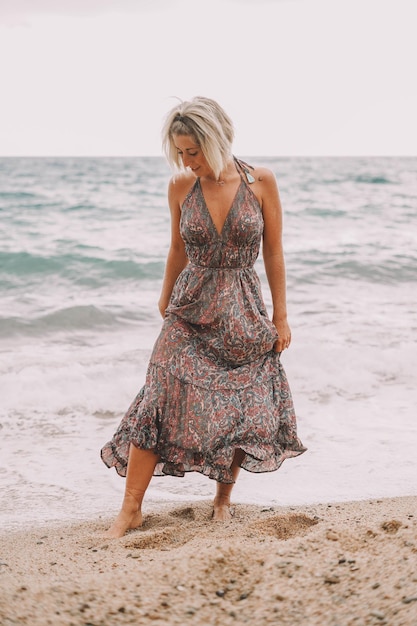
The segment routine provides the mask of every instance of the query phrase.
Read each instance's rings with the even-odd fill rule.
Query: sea
[[[162,322],[157,305],[169,243],[170,221],[166,189],[171,173],[163,157],[89,158],[0,158],[0,527],[9,529],[113,516],[121,502],[125,480],[104,466],[99,454],[144,381],[147,363]],[[417,157],[262,158],[239,155],[247,162],[270,167],[277,177],[284,214],[284,245],[287,274],[288,313],[294,341],[281,357],[290,382],[298,418],[298,433],[309,451],[295,459],[287,460],[277,472],[257,475],[242,471],[234,491],[234,501],[273,507],[329,503],[417,494]],[[149,488],[144,512],[167,502],[188,502],[211,499],[216,484],[194,472],[182,478],[154,477]],[[256,264],[269,312],[271,303],[261,257]]]

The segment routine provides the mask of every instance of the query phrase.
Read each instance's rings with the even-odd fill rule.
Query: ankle
[[[146,492],[127,488],[125,492],[122,508],[127,511],[136,512],[140,511],[143,498],[145,493]]]
[[[216,494],[215,498],[214,499],[214,506],[230,506],[230,494]]]

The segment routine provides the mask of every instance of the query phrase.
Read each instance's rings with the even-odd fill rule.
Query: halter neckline
[[[249,184],[255,183],[255,177],[250,173],[249,169],[254,170],[254,167],[239,159],[233,155],[233,159],[237,169],[243,180]]]

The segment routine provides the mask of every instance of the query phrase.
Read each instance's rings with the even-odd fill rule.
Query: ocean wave
[[[102,285],[114,280],[144,280],[161,279],[164,268],[164,262],[150,258],[141,257],[136,260],[126,259],[104,259],[97,256],[86,256],[79,254],[66,254],[51,256],[46,256],[24,252],[0,252],[0,285],[4,288],[14,287],[15,282],[12,277],[24,277],[27,282],[30,277],[34,278],[38,277],[43,278],[53,276],[59,276],[70,279],[76,284],[87,284],[92,287]]]
[[[373,283],[390,284],[413,282],[417,281],[417,267],[416,260],[408,257],[402,259],[398,258],[393,258],[382,263],[365,263],[354,260],[335,263],[333,268],[334,274],[342,278],[365,281]]]
[[[33,198],[36,199],[40,198],[39,194],[30,192],[20,191],[0,191],[0,200],[20,200],[24,199],[25,200]]]
[[[304,214],[321,218],[334,218],[338,219],[345,218],[348,211],[348,209],[337,207],[333,208],[323,207],[317,207],[307,206],[302,213]]]
[[[61,211],[64,213],[80,212],[89,211],[96,211],[97,207],[93,204],[85,203],[77,203],[75,204],[70,204],[61,208]]]
[[[115,312],[107,309],[89,304],[67,307],[39,316],[31,318],[15,317],[6,317],[0,318],[0,336],[9,337],[14,335],[33,336],[45,335],[47,333],[56,333],[57,331],[70,332],[86,330],[92,330],[105,327],[110,328],[119,327],[128,323],[130,324],[141,321],[136,312],[128,311],[119,311]]]
[[[288,275],[294,277],[295,283],[320,284],[328,283],[335,284],[343,280],[350,280],[365,283],[373,283],[391,285],[399,283],[415,283],[417,279],[417,259],[411,256],[404,256],[396,255],[382,262],[374,261],[364,261],[357,259],[344,259],[342,255],[338,257],[333,254],[321,259],[312,257],[301,259],[299,257],[293,258],[288,254]]]
[[[354,177],[353,181],[356,183],[360,183],[380,185],[391,184],[398,184],[396,182],[384,176],[378,175],[371,175],[361,174]]]

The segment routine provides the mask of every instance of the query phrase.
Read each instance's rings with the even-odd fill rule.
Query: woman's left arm
[[[261,196],[261,200],[264,222],[263,247],[263,258],[267,277],[272,297],[273,311],[272,321],[277,330],[279,337],[274,347],[277,353],[289,347],[291,340],[291,332],[287,320],[286,297],[286,277],[285,264],[282,241],[282,209],[276,180],[274,174],[269,170],[263,169],[257,178]]]

